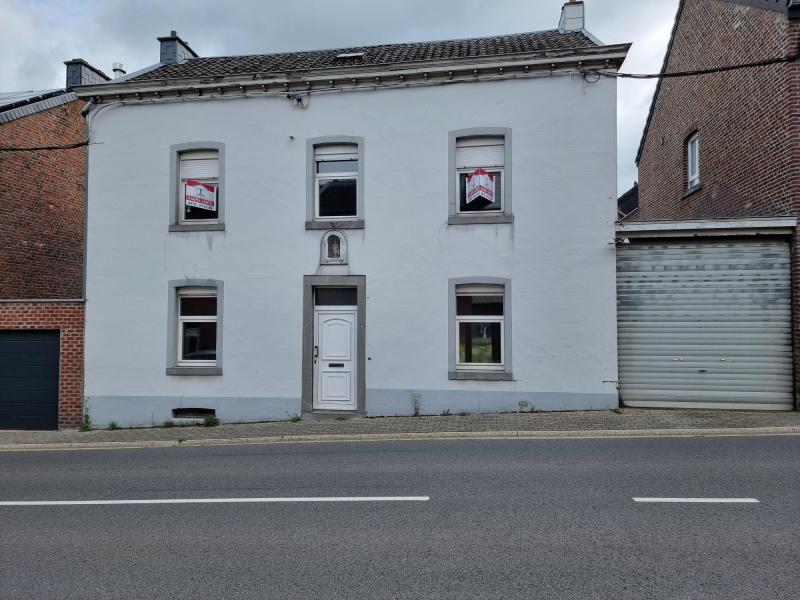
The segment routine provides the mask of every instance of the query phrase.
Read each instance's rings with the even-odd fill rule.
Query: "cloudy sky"
[[[80,56],[111,75],[111,63],[122,62],[130,72],[158,61],[158,45],[155,38],[175,29],[202,56],[261,53],[381,43],[472,37],[556,28],[563,0],[349,0],[305,0],[299,1],[249,0],[0,0],[0,54],[4,59],[0,79],[0,92],[61,87],[64,82],[64,60]],[[634,43],[624,68],[627,72],[658,72],[679,0],[586,0],[587,28],[605,43]],[[619,187],[622,194],[636,178],[634,159],[655,83],[651,81],[621,81],[619,89]]]

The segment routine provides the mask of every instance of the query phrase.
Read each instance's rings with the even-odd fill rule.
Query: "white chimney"
[[[562,6],[562,12],[559,24],[559,28],[560,32],[579,31],[585,29],[585,15],[584,2],[581,0],[570,0]]]
[[[114,77],[115,79],[120,77],[126,74],[126,72],[122,63],[113,63],[113,69]]]

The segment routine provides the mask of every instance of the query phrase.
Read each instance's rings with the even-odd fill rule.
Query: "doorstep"
[[[302,414],[302,418],[309,421],[338,420],[342,421],[354,419],[361,419],[365,418],[365,413],[360,411],[325,410],[313,410],[315,411],[304,413]]]

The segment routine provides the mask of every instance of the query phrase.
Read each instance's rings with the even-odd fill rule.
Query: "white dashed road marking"
[[[642,497],[640,498],[633,498],[634,502],[647,503],[718,503],[725,504],[748,503],[759,503],[759,500],[752,498],[672,498]]]
[[[224,504],[247,503],[351,503],[378,502],[426,502],[431,499],[427,496],[368,496],[366,497],[275,497],[253,498],[208,498],[186,499],[145,499],[123,500],[90,500],[68,501],[0,501],[0,507],[41,506],[83,506],[106,505],[142,505],[165,504]]]

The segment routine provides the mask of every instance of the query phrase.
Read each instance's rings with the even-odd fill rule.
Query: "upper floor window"
[[[474,127],[449,132],[448,161],[448,191],[448,225],[503,224],[511,224],[514,220],[512,209],[512,129],[503,127]]]
[[[501,213],[503,209],[503,191],[505,160],[505,136],[477,136],[458,138],[456,142],[457,204],[457,213],[468,215],[478,213]]]
[[[215,150],[182,151],[179,156],[179,224],[194,224],[215,223],[219,222],[219,207],[218,203],[220,182],[219,173],[219,153]]]
[[[699,136],[699,131],[690,137],[687,142],[687,173],[688,179],[686,188],[691,189],[700,185],[700,159]]]
[[[315,146],[314,154],[315,168],[315,218],[320,219],[340,220],[358,218],[359,157],[357,144],[327,144]]]
[[[195,141],[170,145],[170,176],[169,180],[170,208],[169,232],[197,231],[221,231],[225,230],[224,219],[225,197],[225,144],[221,142],[207,141]]]

